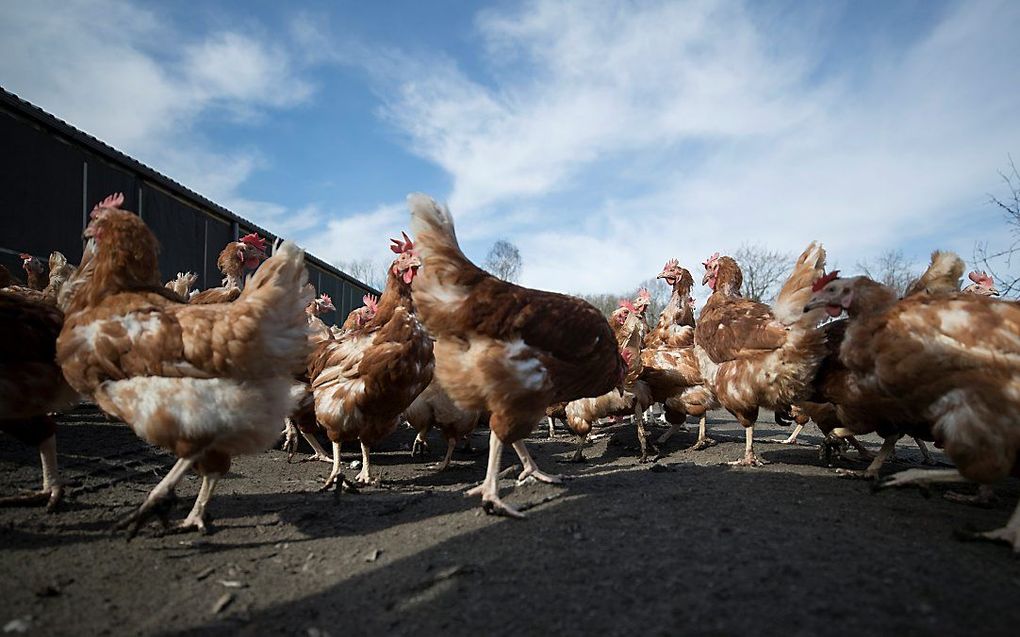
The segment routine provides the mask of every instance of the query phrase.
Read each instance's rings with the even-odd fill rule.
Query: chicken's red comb
[[[319,299],[324,302],[329,304],[332,305],[332,301],[330,296],[328,294],[324,293],[320,295]]]
[[[376,296],[369,294],[364,295],[362,300],[372,313],[377,313],[378,309],[378,300]]]
[[[626,299],[621,299],[619,302],[619,306],[628,310],[633,313],[637,313],[637,310],[635,306],[630,300]]]
[[[994,282],[993,278],[984,271],[973,271],[968,274],[968,277],[976,284],[986,287],[990,287]]]
[[[649,291],[645,288],[641,288],[637,293],[636,298],[638,300],[646,302],[650,302],[650,295]]]
[[[812,292],[817,292],[821,290],[830,282],[838,278],[840,270],[834,270],[816,280],[812,286]]]
[[[679,267],[679,263],[677,259],[674,258],[667,261],[663,268],[664,271],[674,267]]]
[[[717,262],[720,257],[720,252],[716,252],[711,256],[707,260],[702,263],[707,268],[713,265]]]
[[[19,258],[23,260],[30,260],[34,258],[33,256],[27,253],[19,253]]]
[[[90,214],[90,218],[95,218],[96,213],[100,210],[106,208],[119,208],[124,203],[125,199],[123,193],[118,192],[110,195],[94,206]]]
[[[261,237],[256,233],[251,233],[240,238],[239,241],[245,244],[255,248],[261,252],[265,252],[267,244],[267,240]]]
[[[406,232],[402,232],[403,240],[395,239],[391,239],[391,242],[395,245],[391,245],[390,248],[395,254],[400,254],[414,250],[414,246],[413,242]]]

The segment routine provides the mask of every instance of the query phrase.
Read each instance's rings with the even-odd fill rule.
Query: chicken
[[[595,307],[576,297],[525,288],[497,279],[470,262],[459,249],[451,214],[426,195],[414,194],[408,197],[413,229],[418,238],[424,269],[411,292],[422,321],[436,340],[436,377],[458,406],[467,410],[483,410],[491,413],[488,465],[484,482],[467,493],[480,496],[486,512],[521,517],[520,513],[499,499],[498,480],[503,445],[512,445],[524,464],[519,481],[531,476],[542,481],[559,482],[561,478],[540,471],[523,442],[548,407],[557,402],[597,396],[623,385],[627,367],[605,318]]]
[[[25,299],[16,294],[0,290],[0,330],[5,335],[0,341],[0,415],[0,430],[39,450],[43,474],[43,485],[40,491],[26,495],[0,498],[0,506],[33,503],[45,503],[51,511],[62,497],[63,487],[58,476],[55,434],[57,425],[48,414],[71,406],[78,397],[66,382],[55,360],[56,341],[63,321],[63,314],[52,304]]]
[[[360,441],[363,460],[362,468],[354,481],[363,484],[371,483],[369,449],[397,429],[401,414],[432,380],[434,364],[432,340],[418,321],[411,295],[412,285],[421,263],[413,243],[405,234],[403,241],[394,239],[391,249],[398,255],[389,268],[387,282],[373,317],[333,340],[321,343],[310,361],[309,376],[314,397],[316,420],[325,428],[333,447],[333,469],[323,488],[328,489],[339,481],[342,487],[348,484],[341,474],[340,447],[343,442]]]
[[[254,233],[241,237],[238,241],[229,242],[217,258],[217,265],[224,276],[221,287],[211,288],[191,296],[189,302],[193,304],[213,304],[231,302],[239,297],[244,284],[245,273],[254,271],[266,256],[266,240]]]
[[[646,334],[643,313],[648,304],[637,305],[629,300],[620,300],[620,307],[610,315],[609,323],[618,346],[628,366],[622,393],[614,389],[600,396],[582,398],[569,402],[565,408],[566,424],[578,437],[578,445],[570,461],[584,462],[583,450],[594,422],[603,417],[632,415],[637,428],[640,451],[639,463],[649,460],[647,434],[643,414],[651,404],[651,392],[647,384],[640,378],[642,372],[641,351],[644,338]],[[651,447],[656,456],[658,451]]]
[[[285,423],[283,448],[289,452],[288,461],[291,461],[298,448],[298,431],[313,449],[313,454],[302,461],[315,461],[332,462],[332,458],[322,446],[315,435],[319,428],[315,418],[314,401],[307,372],[308,367],[311,363],[316,349],[322,342],[334,339],[329,327],[318,317],[336,310],[329,295],[324,293],[307,304],[305,311],[308,324],[309,358],[296,378],[303,388],[302,395],[297,407]],[[308,284],[307,293],[313,296],[315,288]]]
[[[899,300],[891,290],[864,277],[829,280],[804,306],[808,313],[822,307],[831,314],[846,311],[850,319],[840,356],[860,391],[880,397],[883,411],[920,423],[957,466],[952,470],[910,470],[892,475],[880,484],[881,488],[964,480],[989,485],[1010,475],[1020,475],[1020,419],[1020,305],[968,294],[918,295]],[[976,534],[976,538],[1006,542],[1020,553],[1020,505],[1004,528]]]
[[[568,403],[564,401],[561,401],[547,407],[545,411],[548,427],[548,438],[555,438],[555,425],[554,420],[558,419],[562,422],[566,422],[566,417],[565,408]]]
[[[645,346],[649,348],[665,347],[682,348],[693,346],[695,323],[693,299],[690,295],[694,282],[692,276],[688,270],[680,266],[676,259],[670,259],[656,277],[666,281],[672,288],[671,297],[660,315],[658,322],[645,339]]]
[[[179,460],[136,511],[118,524],[131,536],[154,514],[166,521],[176,484],[193,467],[203,478],[193,509],[178,528],[207,531],[206,509],[219,478],[228,471],[233,455],[263,451],[277,440],[281,421],[292,411],[299,396],[292,372],[305,363],[308,347],[305,307],[311,299],[303,287],[307,278],[302,250],[288,241],[256,273],[235,302],[227,304],[187,305],[160,283],[156,239],[139,216],[120,209],[124,197],[112,196],[95,208],[85,234],[89,240],[57,344],[56,357],[68,382],[77,391],[92,398],[104,411],[126,422],[138,436],[175,454]]]
[[[968,274],[968,278],[973,282],[963,289],[964,292],[984,296],[999,296],[999,292],[995,287],[993,277],[982,271],[973,271]]]
[[[192,294],[192,289],[198,279],[197,273],[191,272],[178,272],[175,278],[170,280],[165,283],[165,287],[174,292],[183,299],[187,300]]]
[[[41,288],[25,286],[13,281],[9,286],[0,286],[9,294],[15,295],[24,300],[59,306],[58,300],[64,288],[77,269],[69,264],[62,253],[56,251],[50,254],[48,280]],[[39,286],[39,282],[35,280],[34,285]]]
[[[827,343],[827,354],[815,378],[812,395],[808,400],[796,406],[803,414],[811,417],[827,437],[826,449],[833,438],[845,439],[860,451],[863,447],[850,432],[863,433],[877,431],[885,438],[882,447],[864,472],[840,471],[843,475],[872,479],[878,476],[882,466],[894,452],[896,442],[908,431],[925,428],[912,421],[904,420],[903,414],[895,417],[888,417],[872,409],[872,417],[866,418],[865,409],[846,417],[858,419],[847,429],[841,421],[840,410],[835,403],[867,400],[868,395],[845,385],[853,382],[840,358],[841,347],[845,336],[846,326],[844,321],[831,321],[824,326]],[[904,298],[919,295],[944,295],[958,292],[965,264],[955,253],[943,251],[933,251],[927,270],[908,287]],[[915,436],[914,440],[926,464],[934,463],[923,440]],[[792,443],[803,426],[798,422],[798,427],[785,442]],[[821,286],[837,274],[831,274],[815,283]],[[882,403],[880,398],[872,396],[876,401],[876,407]]]
[[[351,311],[347,318],[340,328],[339,332],[344,333],[364,325],[373,318],[378,312],[378,298],[371,294],[367,294],[362,297],[364,305]]]
[[[745,456],[734,464],[753,466],[761,465],[753,450],[753,428],[760,408],[775,409],[784,407],[804,397],[825,354],[825,334],[816,327],[825,311],[821,309],[803,313],[803,306],[810,296],[812,284],[822,276],[826,252],[813,242],[800,256],[772,307],[742,298],[740,294],[742,275],[736,262],[730,257],[713,255],[706,263],[706,273],[703,280],[713,291],[701,313],[695,332],[695,344],[700,370],[706,383],[721,405],[733,414],[745,429]]]
[[[23,260],[23,268],[26,273],[28,287],[35,290],[41,291],[48,285],[48,272],[47,265],[39,258],[26,253],[22,253],[18,256]]]
[[[671,427],[656,442],[664,445],[675,433],[686,430],[686,419],[688,415],[700,418],[699,437],[694,449],[702,449],[715,443],[706,434],[707,411],[715,406],[714,398],[704,384],[693,347],[695,330],[694,301],[690,294],[693,284],[693,278],[688,270],[680,266],[676,259],[670,259],[656,277],[665,280],[672,288],[670,299],[660,315],[657,325],[645,338],[646,349],[642,352],[643,380],[650,386],[652,402],[662,403],[664,416]]]
[[[417,433],[412,450],[412,456],[422,455],[427,447],[426,436],[433,427],[437,427],[446,439],[447,447],[444,459],[436,465],[430,466],[437,471],[443,471],[449,466],[456,443],[470,434],[477,427],[482,414],[477,410],[463,410],[455,404],[437,381],[433,380],[431,384],[412,402],[404,412],[404,417]]]

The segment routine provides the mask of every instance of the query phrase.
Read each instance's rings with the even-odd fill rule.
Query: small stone
[[[375,562],[379,557],[382,551],[379,549],[374,549],[366,556],[365,561],[368,562]]]
[[[357,460],[352,460],[348,467],[352,470],[356,470],[360,468],[361,466],[361,461]]]
[[[218,614],[223,611],[226,607],[230,605],[234,598],[233,593],[224,593],[220,598],[219,597],[211,609],[213,614]]]

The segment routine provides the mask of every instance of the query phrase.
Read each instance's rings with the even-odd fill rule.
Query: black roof
[[[119,164],[168,191],[200,208],[210,211],[228,220],[252,229],[262,235],[273,238],[278,236],[197,193],[176,181],[62,120],[0,86],[0,102],[4,107],[25,117],[44,129],[56,135],[65,137],[87,148],[94,153],[113,163]],[[313,255],[306,252],[305,256],[307,261],[322,269],[378,295],[379,291]]]

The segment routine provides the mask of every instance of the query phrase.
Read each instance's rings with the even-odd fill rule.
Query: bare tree
[[[519,250],[515,244],[505,240],[499,240],[491,247],[484,264],[484,268],[493,275],[505,281],[517,283],[522,267],[522,261]]]
[[[624,298],[629,298],[624,295],[607,293],[591,293],[587,294],[576,294],[574,295],[590,303],[602,312],[604,316],[608,318],[611,314],[619,305],[619,301]]]
[[[341,270],[352,277],[378,290],[382,290],[385,286],[386,281],[388,264],[368,258],[345,261],[338,261],[334,264]]]
[[[789,254],[770,249],[762,243],[750,244],[745,243],[734,253],[734,258],[739,264],[743,277],[743,285],[742,290],[744,297],[757,302],[771,303],[778,293],[782,283],[787,277],[793,263],[793,259]]]
[[[859,261],[855,266],[870,278],[894,289],[901,297],[919,274],[905,257],[902,250],[889,249],[882,253],[872,261],[868,260]]]
[[[1013,268],[1015,258],[1020,252],[1020,174],[1011,156],[1009,162],[1010,170],[999,173],[1009,192],[1004,200],[989,194],[990,203],[1001,209],[1007,225],[1009,240],[1008,245],[993,250],[987,241],[976,244],[974,252],[974,262],[993,277],[1002,296],[1020,297],[1020,277]]]

